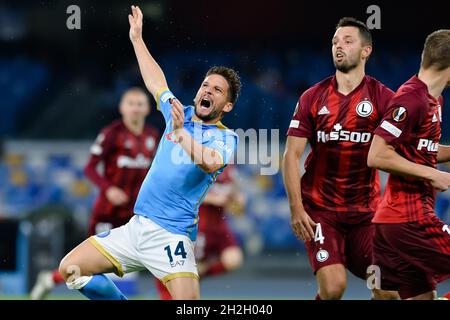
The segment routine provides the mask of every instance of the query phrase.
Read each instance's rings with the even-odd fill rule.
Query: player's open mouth
[[[344,54],[340,52],[339,52],[335,55],[337,60],[338,58],[340,60],[344,58]]]
[[[206,99],[202,99],[200,103],[201,108],[204,109],[209,109],[211,105],[211,102],[210,101]]]

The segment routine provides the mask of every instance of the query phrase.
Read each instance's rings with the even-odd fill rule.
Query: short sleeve
[[[304,137],[309,139],[313,138],[314,134],[314,126],[312,114],[311,110],[312,106],[309,91],[306,91],[299,99],[296,106],[293,117],[290,123],[287,135],[290,136]]]
[[[408,92],[398,96],[394,96],[390,102],[379,127],[375,130],[375,134],[380,136],[388,143],[395,146],[407,141],[414,133],[415,128],[421,124],[425,117],[426,109],[423,100],[416,94],[412,92]]]

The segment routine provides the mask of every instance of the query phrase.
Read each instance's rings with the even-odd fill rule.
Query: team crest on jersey
[[[174,133],[173,131],[168,133],[165,136],[167,140],[171,141],[176,144],[178,143],[178,142],[175,136],[174,137]]]
[[[357,114],[361,117],[367,117],[371,115],[373,111],[373,107],[372,103],[368,100],[364,100],[360,102],[357,104],[356,109]]]
[[[321,262],[325,262],[329,257],[329,254],[327,250],[321,249],[317,252],[316,257],[317,261]]]
[[[399,123],[404,121],[407,119],[408,115],[407,109],[401,106],[398,107],[393,110],[392,115],[392,120]]]
[[[132,141],[130,140],[126,140],[124,144],[125,148],[130,149],[132,148]]]

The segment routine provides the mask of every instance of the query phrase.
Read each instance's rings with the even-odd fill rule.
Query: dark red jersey
[[[429,94],[426,84],[414,76],[400,87],[391,101],[383,120],[375,132],[390,144],[394,146],[397,153],[403,157],[413,162],[431,167],[436,167],[440,136],[441,132],[442,108],[443,102],[441,97],[437,100]],[[435,197],[435,191],[430,182],[422,180],[390,174],[383,198],[373,221],[380,223],[398,223],[428,220],[430,215],[434,215]]]
[[[315,85],[303,93],[299,100],[287,135],[308,138],[312,149],[305,162],[305,172],[301,181],[301,187],[303,202],[311,210],[329,211],[343,213],[374,213],[379,202],[380,190],[378,172],[367,167],[367,158],[374,131],[380,123],[393,92],[374,78],[365,76],[360,84],[349,95],[344,95],[338,92],[336,77],[332,76]]]
[[[91,181],[99,187],[100,192],[93,209],[93,215],[95,219],[99,219],[105,222],[111,221],[115,218],[124,218],[133,216],[133,207],[142,183],[155,155],[160,136],[159,132],[152,127],[146,125],[143,132],[138,136],[131,132],[125,125],[122,120],[117,120],[110,125],[104,128],[98,136],[90,151],[91,155],[89,160],[85,168],[85,174]],[[111,186],[115,186],[123,190],[129,196],[129,202],[120,206],[114,206],[106,199],[105,192]],[[99,163],[103,164],[104,173],[101,176],[96,170]]]
[[[208,204],[202,204],[199,208],[199,218],[198,232],[202,232],[209,228],[214,228],[220,224],[226,223],[224,215],[225,213],[225,208]],[[223,171],[218,177],[210,192],[218,192],[225,191],[225,189],[233,188],[234,176],[236,173],[235,168],[231,165],[227,165]]]

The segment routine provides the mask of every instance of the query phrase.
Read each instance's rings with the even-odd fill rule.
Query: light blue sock
[[[119,290],[112,280],[103,274],[96,274],[80,289],[77,290],[88,298],[92,300],[127,300],[126,296]]]

